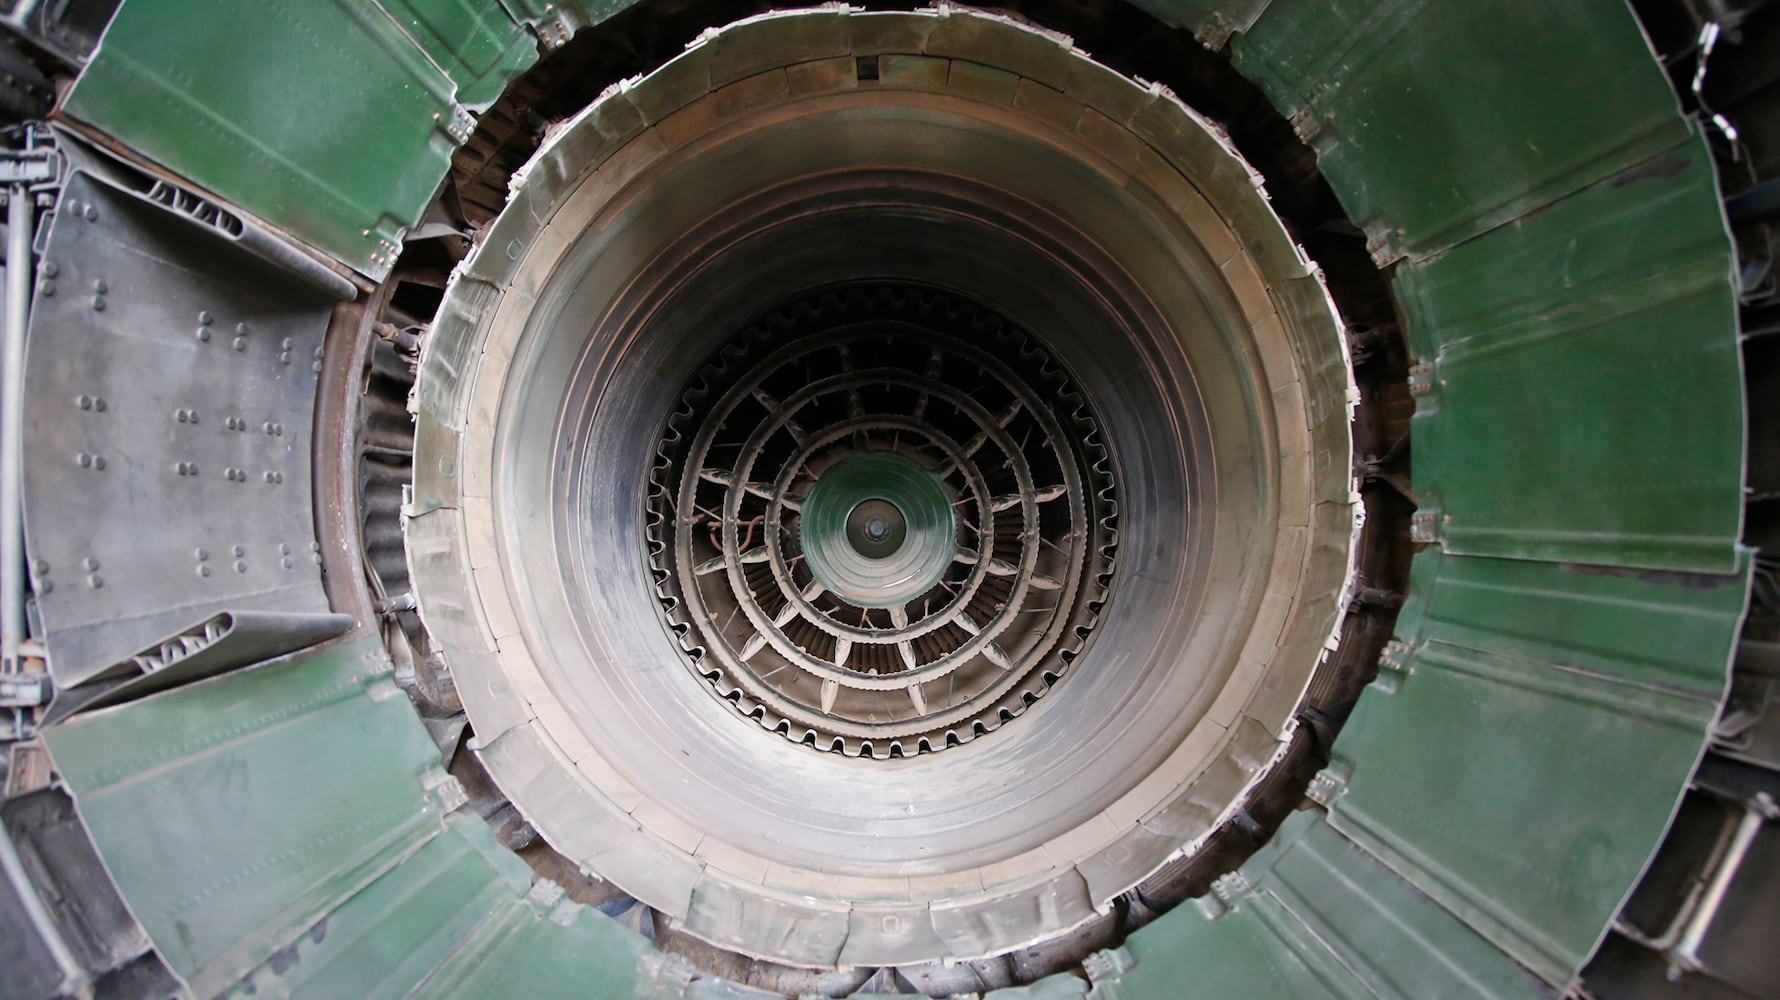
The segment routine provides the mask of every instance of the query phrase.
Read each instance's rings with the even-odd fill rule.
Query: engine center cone
[[[770,14],[710,34],[652,75],[613,89],[551,134],[454,278],[426,340],[415,390],[415,476],[405,524],[414,594],[473,724],[478,755],[496,783],[555,850],[658,910],[683,931],[735,952],[807,967],[876,966],[989,956],[1047,939],[1107,912],[1118,896],[1228,823],[1287,750],[1304,689],[1338,633],[1355,545],[1348,369],[1338,317],[1246,166],[1216,132],[1171,98],[1095,64],[1066,41],[995,16],[954,9],[884,14],[832,7]]]
[[[952,496],[936,473],[905,456],[887,452],[859,452],[842,459],[822,472],[803,504],[800,535],[802,547],[815,579],[844,600],[863,607],[884,608],[902,605],[933,588],[958,551]]]

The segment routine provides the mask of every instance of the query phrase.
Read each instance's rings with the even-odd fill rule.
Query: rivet
[[[312,370],[317,373],[320,373],[322,369],[322,365],[320,361],[316,361],[312,363]]]
[[[204,561],[208,559],[209,555],[205,548],[200,547],[195,550],[195,556],[197,560]]]
[[[234,564],[235,571],[238,573],[245,573],[247,568],[244,561],[236,561]]]
[[[91,466],[92,460],[92,456],[84,452],[78,454],[76,460],[77,464],[82,468],[87,468]]]
[[[282,340],[281,345],[282,349],[288,351],[294,346],[294,342],[293,338],[287,337]]]
[[[59,272],[59,267],[54,261],[44,261],[40,267],[40,272],[46,277],[54,278]]]
[[[207,342],[210,338],[210,333],[208,329],[204,328],[199,328],[196,332],[196,338],[201,342]]]
[[[282,436],[284,433],[284,429],[282,423],[274,423],[274,436]]]
[[[90,410],[92,407],[92,398],[84,394],[77,397],[76,402],[77,406],[83,410]]]
[[[104,297],[96,295],[92,301],[92,307],[94,311],[104,311],[106,304]]]
[[[282,484],[284,480],[283,472],[274,472],[274,479],[275,483]]]
[[[84,214],[84,218],[89,222],[94,221],[98,218],[98,214],[94,205],[90,204],[85,205]]]
[[[178,423],[188,423],[188,417],[187,413],[183,408],[175,411],[174,417]]]
[[[244,338],[236,337],[233,342],[233,348],[237,351],[244,351],[246,346],[246,342]]]
[[[93,405],[96,412],[104,412],[107,407],[107,403],[103,397],[94,397]]]
[[[98,570],[100,566],[99,562],[94,558],[89,556],[82,560],[82,564],[83,568],[90,572]]]
[[[263,426],[263,430],[270,435],[274,433],[274,424],[268,420]]]
[[[96,279],[93,284],[93,291],[102,295],[108,292],[108,284],[102,279]]]
[[[200,325],[209,326],[213,321],[213,316],[207,311],[202,310],[198,313],[197,320]]]
[[[103,456],[99,456],[95,455],[93,459],[93,467],[97,470],[103,470],[106,466],[106,462]]]
[[[207,565],[201,565],[197,567],[197,572],[200,577],[209,577],[211,574],[211,568]]]
[[[288,557],[281,558],[282,567],[286,570],[292,569],[294,564],[292,559]]]
[[[40,594],[48,594],[53,590],[54,586],[53,581],[47,580],[40,580],[35,590]]]
[[[249,325],[245,322],[238,322],[235,328],[236,333],[240,335],[246,335],[249,331]]]
[[[103,585],[103,579],[99,574],[95,573],[87,576],[87,581],[90,587],[94,589],[100,589]]]
[[[290,352],[286,351],[279,354],[278,359],[282,364],[287,365],[291,364],[291,356]]]
[[[319,541],[311,541],[310,548],[312,552],[319,553],[320,549]]]
[[[271,470],[264,473],[264,479],[266,483],[270,484],[274,482],[274,474]]]
[[[40,575],[46,574],[50,571],[50,567],[46,560],[38,559],[34,563],[35,572]]]
[[[55,293],[56,287],[53,281],[44,280],[39,283],[39,293],[45,297],[53,297]]]
[[[313,553],[311,557],[314,564],[319,565],[322,563],[322,558],[319,553]]]
[[[280,543],[278,546],[278,550],[281,555],[289,555],[291,551],[287,543]]]
[[[237,558],[241,558],[246,554],[243,546],[235,545],[232,549],[232,553]]]

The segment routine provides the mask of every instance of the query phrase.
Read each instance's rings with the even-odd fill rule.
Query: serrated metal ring
[[[1091,412],[1034,337],[964,298],[934,289],[878,285],[820,290],[750,324],[716,353],[685,393],[663,436],[652,484],[649,546],[667,616],[686,649],[688,664],[742,716],[818,750],[886,758],[936,751],[998,728],[1052,688],[1086,640],[1112,574],[1115,488]],[[853,521],[862,504],[885,539],[899,531],[895,545],[874,546]]]

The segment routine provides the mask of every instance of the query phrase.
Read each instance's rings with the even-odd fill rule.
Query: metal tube
[[[1775,804],[1764,792],[1745,805],[1745,812],[1734,834],[1730,845],[1708,884],[1700,904],[1693,914],[1671,956],[1672,967],[1695,971],[1702,969],[1698,953],[1718,910],[1746,855],[1765,822],[1776,813]]]
[[[0,629],[3,633],[3,659],[0,670],[17,671],[20,647],[25,637],[24,592],[24,563],[21,497],[22,457],[23,376],[24,346],[33,271],[31,249],[34,212],[30,192],[25,185],[13,185],[8,194],[3,371],[3,380],[0,384],[0,616]]]
[[[13,185],[8,193],[3,364],[3,379],[0,383],[0,594],[4,647],[4,670],[17,671],[19,649],[24,639],[24,563],[21,498],[24,345],[33,272],[31,244],[34,224],[32,196],[27,185]],[[14,890],[30,922],[63,975],[62,991],[74,993],[87,983],[87,975],[66,942],[23,865],[9,832],[0,828],[0,871]]]

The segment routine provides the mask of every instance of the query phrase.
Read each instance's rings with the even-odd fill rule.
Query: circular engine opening
[[[1117,490],[1089,405],[1032,335],[958,295],[930,287],[866,284],[822,290],[777,308],[721,347],[680,399],[652,474],[649,540],[668,618],[685,628],[691,666],[728,702],[766,727],[820,749],[905,756],[960,745],[1020,714],[1059,680],[1085,644],[1112,577]]]
[[[415,499],[406,530],[416,595],[465,702],[487,770],[551,845],[708,941],[754,956],[805,966],[883,965],[996,954],[1079,926],[1163,864],[1199,849],[1284,754],[1304,688],[1330,645],[1347,595],[1355,529],[1348,428],[1351,374],[1326,292],[1228,143],[1169,95],[1108,72],[1059,39],[1000,18],[957,10],[873,15],[828,9],[754,18],[713,34],[652,75],[613,90],[559,130],[515,180],[512,201],[453,279],[418,373]]]

